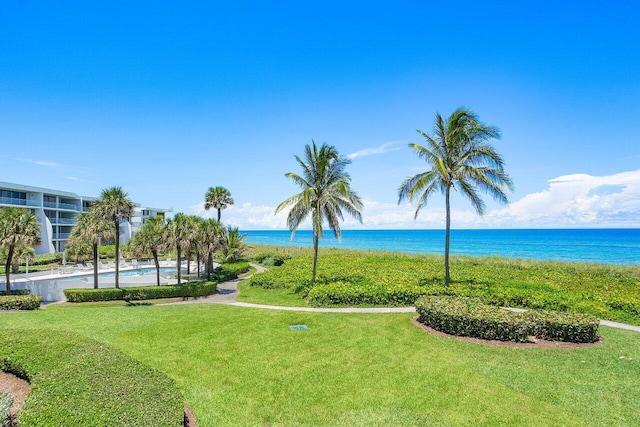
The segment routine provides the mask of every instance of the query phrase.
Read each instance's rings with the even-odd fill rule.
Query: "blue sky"
[[[334,144],[340,153],[352,156],[352,186],[365,199],[364,225],[347,220],[344,228],[441,228],[444,222],[443,201],[438,194],[415,222],[410,204],[397,205],[397,188],[406,177],[426,168],[407,147],[408,142],[422,142],[415,129],[431,130],[436,112],[446,116],[461,105],[473,109],[483,121],[501,128],[502,140],[495,142],[516,185],[509,206],[499,206],[487,198],[487,216],[479,219],[465,199],[453,199],[453,228],[640,227],[640,26],[640,5],[637,1],[581,2],[403,2],[380,4],[373,2],[171,2],[2,2],[0,19],[0,180],[94,195],[109,186],[120,185],[140,204],[207,216],[201,205],[208,186],[225,185],[237,203],[223,213],[223,221],[247,229],[286,228],[284,217],[272,214],[276,205],[298,190],[283,175],[298,169],[294,157],[312,140]]]

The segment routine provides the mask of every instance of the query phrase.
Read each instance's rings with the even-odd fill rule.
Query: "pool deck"
[[[85,268],[81,269],[77,267],[64,266],[52,270],[12,275],[12,290],[29,289],[33,295],[41,295],[45,302],[65,301],[63,289],[74,288],[85,288],[89,289],[93,287],[93,268]],[[119,279],[119,286],[124,287],[151,285],[156,285],[155,265],[151,262],[141,262],[134,265],[130,264],[120,266],[119,273],[126,273],[143,269],[152,271],[148,274],[132,275],[120,274]],[[107,276],[99,276],[98,283],[99,288],[110,288],[115,286],[115,275]],[[178,282],[173,273],[169,273],[160,271],[160,285],[173,285]],[[160,262],[160,268],[175,268],[175,260],[164,260]],[[99,274],[115,273],[115,266],[98,268]],[[191,263],[191,271],[195,272],[197,268],[196,263]],[[0,287],[4,287],[4,280],[0,280]],[[181,266],[186,269],[186,261]]]

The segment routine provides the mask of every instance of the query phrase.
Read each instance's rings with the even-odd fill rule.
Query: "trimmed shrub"
[[[178,427],[184,424],[183,398],[172,379],[165,374],[143,364],[108,345],[70,332],[58,330],[54,333],[48,330],[13,329],[1,328],[0,335],[0,369],[11,372],[17,370],[27,373],[32,386],[26,403],[17,419],[21,426],[147,426]]]
[[[239,261],[237,262],[229,263],[225,263],[217,267],[213,272],[213,278],[219,282],[236,279],[239,275],[248,272],[250,268],[249,263],[245,261]]]
[[[531,327],[527,318],[521,313],[510,312],[499,307],[485,304],[476,299],[469,298],[445,296],[437,297],[430,296],[421,298],[416,301],[416,310],[419,315],[420,322],[435,329],[452,335],[473,337],[482,339],[521,342],[527,342]]]
[[[535,326],[533,334],[538,338],[547,340],[580,343],[589,343],[597,341],[597,331],[600,323],[596,317],[579,313],[567,312],[558,312],[546,310],[530,310],[524,314],[532,321]]]
[[[69,302],[91,302],[121,300],[142,300],[166,298],[186,297],[199,297],[214,294],[217,290],[217,282],[192,282],[180,285],[130,287],[115,289],[117,288],[93,289],[68,289],[64,290],[65,296]]]
[[[580,343],[593,342],[597,340],[598,319],[592,316],[568,312],[557,312],[545,310],[532,310],[522,313],[517,313],[494,306],[488,305],[474,298],[443,296],[426,296],[416,300],[416,310],[419,315],[419,321],[439,331],[453,335],[473,337],[483,339],[522,342],[527,342],[530,335],[542,339]]]
[[[376,286],[339,281],[321,285],[317,285],[309,289],[307,293],[307,298],[310,306],[343,305],[349,306],[353,305],[372,305],[405,306],[414,304],[417,298],[425,294],[425,288],[416,286],[386,286],[382,285]]]
[[[102,288],[100,289],[64,289],[63,292],[68,302],[110,301],[123,299],[123,292],[122,288]]]
[[[39,308],[42,301],[42,297],[35,295],[11,295],[7,296],[0,296],[0,310],[34,310]]]

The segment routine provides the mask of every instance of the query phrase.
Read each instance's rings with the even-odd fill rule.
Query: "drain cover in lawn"
[[[292,330],[304,330],[308,329],[307,325],[301,324],[299,325],[291,325],[288,327]]]

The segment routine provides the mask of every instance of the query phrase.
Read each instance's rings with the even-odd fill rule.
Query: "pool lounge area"
[[[93,280],[93,267],[64,266],[47,272],[42,272],[12,275],[11,286],[12,290],[28,289],[34,295],[41,295],[44,302],[53,302],[66,301],[64,294],[64,289],[81,288],[92,289],[94,285]],[[121,264],[119,272],[119,283],[120,287],[156,285],[156,269],[152,262]],[[160,261],[160,285],[172,285],[177,283],[176,274],[175,260]],[[115,288],[115,265],[101,265],[99,270],[98,281],[99,288]],[[183,262],[181,270],[183,274],[187,273],[186,262]],[[195,273],[197,269],[196,263],[191,263],[191,272]],[[4,280],[0,280],[0,286],[4,286]]]

